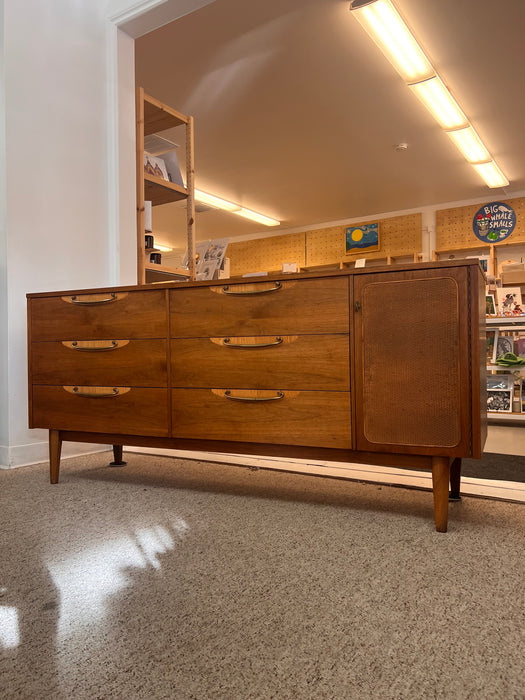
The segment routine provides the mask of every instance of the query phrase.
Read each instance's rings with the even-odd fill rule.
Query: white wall
[[[0,469],[47,459],[47,432],[27,429],[26,292],[88,288],[136,281],[134,80],[133,40],[116,27],[135,22],[136,37],[150,25],[160,26],[213,0],[0,0]],[[86,450],[86,444],[78,447],[66,442],[65,455]]]
[[[8,385],[2,397],[2,464],[9,466],[47,458],[46,432],[29,431],[27,427],[26,292],[100,286],[115,281],[110,265],[108,225],[111,220],[108,193],[107,22],[105,18],[106,0],[77,1],[3,0],[6,153],[7,175],[5,203],[7,228],[7,326],[1,315],[4,341],[7,334]]]

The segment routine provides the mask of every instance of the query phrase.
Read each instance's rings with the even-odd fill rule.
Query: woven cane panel
[[[375,252],[360,251],[346,256],[345,245],[345,232],[349,224],[306,232],[307,266],[321,265],[340,262],[346,262],[359,258],[365,257],[369,259],[392,257],[412,256],[421,250],[422,242],[422,215],[419,213],[411,215],[380,219],[380,250]]]
[[[232,277],[252,272],[267,271],[281,271],[283,263],[295,263],[300,267],[305,267],[305,233],[297,233],[237,242],[231,242],[228,246],[227,255],[230,260],[230,273]]]
[[[476,248],[485,245],[475,236],[472,226],[473,217],[483,204],[476,204],[460,207],[440,210],[436,211],[436,249],[447,251],[470,247]],[[519,198],[497,200],[512,207],[516,214],[516,226],[512,234],[504,241],[493,244],[497,246],[525,242],[525,197]]]
[[[436,278],[424,280],[373,283],[365,287],[362,302],[362,316],[365,356],[363,366],[364,403],[363,408],[365,438],[371,443],[454,447],[460,440],[460,419],[459,410],[460,382],[458,356],[459,341],[458,320],[458,285],[452,278]],[[433,320],[429,324],[429,309]]]

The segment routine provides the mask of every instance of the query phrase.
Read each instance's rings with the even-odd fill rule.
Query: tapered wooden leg
[[[460,501],[461,499],[460,493],[461,471],[462,462],[461,458],[454,458],[451,464],[450,471],[450,486],[449,501]]]
[[[434,456],[432,459],[432,474],[435,524],[437,532],[447,532],[448,508],[449,482],[450,476],[450,459],[447,457]]]
[[[114,461],[110,462],[110,466],[114,467],[119,466],[125,466],[127,463],[122,459],[123,455],[123,445],[113,445],[113,451]]]
[[[60,436],[60,432],[57,430],[49,430],[49,451],[50,473],[50,483],[54,484],[58,483],[59,479],[60,462],[61,454],[62,440]]]

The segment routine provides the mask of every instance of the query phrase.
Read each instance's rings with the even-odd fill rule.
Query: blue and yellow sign
[[[497,243],[503,241],[511,235],[516,225],[516,215],[514,209],[507,204],[500,202],[494,202],[483,206],[475,213],[473,220],[473,229],[474,233],[478,239],[486,243]]]
[[[379,250],[379,223],[377,222],[351,226],[346,229],[346,253],[352,252],[355,250]]]

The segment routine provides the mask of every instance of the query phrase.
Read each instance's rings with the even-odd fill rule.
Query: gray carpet
[[[525,457],[516,455],[512,455],[491,453],[485,453],[480,460],[466,459],[462,459],[462,474],[466,476],[482,479],[506,481],[521,483],[525,483]]]
[[[108,453],[63,461],[60,485],[48,485],[46,464],[0,473],[0,649],[0,697],[44,700],[125,698],[190,700],[419,698],[524,699],[524,564],[525,506],[464,496],[462,503],[451,503],[448,534],[437,534],[434,529],[430,492],[128,453],[128,467],[107,469]]]

